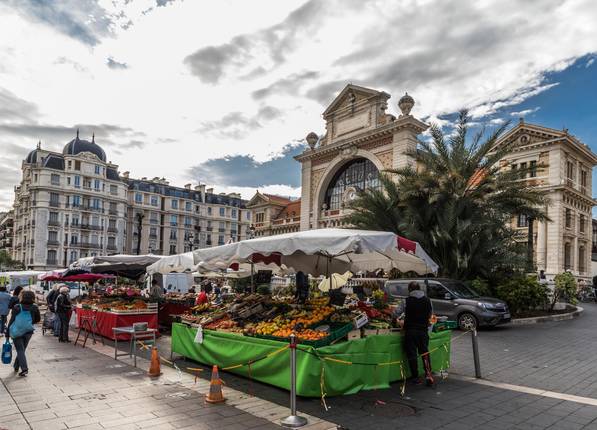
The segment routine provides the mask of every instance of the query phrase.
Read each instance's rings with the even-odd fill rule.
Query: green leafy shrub
[[[562,299],[567,301],[572,304],[576,304],[576,295],[578,286],[576,280],[573,275],[569,272],[566,272],[556,275],[554,279],[555,283],[553,294],[551,299],[550,312],[554,308],[556,303]]]
[[[488,281],[480,278],[477,278],[473,280],[464,283],[471,288],[481,296],[488,296],[490,297],[494,295],[489,285]]]
[[[539,283],[535,276],[519,276],[506,281],[497,287],[496,293],[499,298],[506,301],[512,313],[516,315],[526,311],[533,310],[539,308],[545,308],[549,302],[548,299],[548,290],[546,286]]]

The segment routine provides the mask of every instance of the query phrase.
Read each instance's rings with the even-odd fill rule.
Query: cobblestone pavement
[[[499,326],[493,329],[484,329],[479,332],[479,348],[483,377],[496,381],[556,391],[564,393],[597,398],[597,303],[583,303],[584,312],[580,317],[567,321],[543,323],[525,326]],[[470,338],[466,335],[452,344],[452,372],[467,375],[474,375]]]
[[[28,349],[29,375],[25,378],[18,377],[12,370],[12,366],[0,365],[0,429],[15,430],[27,429],[40,430],[68,429],[93,430],[112,429],[116,430],[145,429],[161,430],[182,429],[210,430],[215,429],[281,429],[273,423],[288,415],[288,409],[228,388],[226,390],[227,403],[215,405],[206,404],[203,397],[209,389],[209,382],[202,380],[196,383],[193,376],[179,373],[172,369],[162,367],[164,374],[159,378],[152,381],[145,373],[149,363],[145,360],[139,360],[138,368],[113,359],[113,348],[98,344],[95,349],[75,347],[71,344],[61,344],[51,335],[42,336],[39,329],[34,336]],[[336,427],[310,416],[314,429],[325,429]]]
[[[337,425],[349,430],[380,429],[597,429],[597,401],[593,360],[597,347],[591,338],[592,327],[597,321],[597,306],[587,303],[584,315],[571,321],[485,330],[480,332],[481,362],[487,386],[472,382],[456,375],[473,375],[469,336],[465,336],[454,343],[451,376],[433,388],[408,386],[405,397],[400,397],[400,384],[395,384],[389,389],[362,392],[356,395],[327,398],[327,412],[319,399],[298,398],[298,409],[310,419],[309,430],[327,430]],[[206,406],[202,398],[208,386],[209,369],[202,373],[196,385],[190,375],[173,376],[173,370],[163,367],[165,374],[159,382],[152,383],[134,368],[93,351],[55,343],[53,339],[36,334],[30,355],[33,361],[31,375],[24,381],[9,373],[9,366],[0,367],[4,387],[0,386],[0,429],[47,429],[60,428],[105,429],[112,425],[118,429],[154,427],[158,429],[186,428],[211,429],[281,428],[274,424],[288,412],[288,392],[227,373],[221,375],[225,382],[226,405]],[[169,355],[169,336],[163,336],[159,342],[162,355]],[[109,346],[96,345],[97,350],[109,355],[114,351]],[[180,366],[204,367],[178,358]],[[505,389],[489,381],[504,382],[516,385]],[[543,395],[540,391],[517,386],[533,387],[557,392]],[[579,399],[559,393],[573,394],[588,397]],[[146,369],[147,362],[140,359],[139,368]]]

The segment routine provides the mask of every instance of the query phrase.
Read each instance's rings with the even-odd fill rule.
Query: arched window
[[[329,184],[325,194],[324,202],[328,210],[333,210],[340,209],[342,204],[343,195],[347,188],[355,188],[358,192],[367,189],[375,189],[380,187],[379,178],[379,172],[376,166],[369,160],[365,158],[358,158],[347,163],[334,175]]]
[[[585,249],[584,245],[579,247],[578,256],[578,270],[580,273],[584,273],[586,269],[585,264]]]

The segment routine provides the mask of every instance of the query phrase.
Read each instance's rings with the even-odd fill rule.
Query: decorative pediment
[[[343,113],[366,103],[373,99],[383,98],[385,100],[389,99],[390,95],[384,92],[351,84],[348,84],[338,95],[323,113],[323,117],[327,119],[327,117],[335,113]]]
[[[562,131],[527,123],[521,121],[515,126],[502,136],[498,142],[498,146],[502,145],[509,142],[517,147],[522,147],[551,141],[567,137],[567,132],[564,130]]]
[[[269,199],[258,191],[256,191],[256,193],[250,200],[246,205],[248,207],[253,207],[258,206],[262,204],[267,204],[269,201]]]

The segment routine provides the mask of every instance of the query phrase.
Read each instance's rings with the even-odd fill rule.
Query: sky
[[[0,2],[0,211],[12,206],[14,186],[20,181],[21,160],[41,141],[42,148],[60,151],[79,129],[82,139],[94,137],[112,162],[135,177],[166,177],[172,184],[205,183],[217,192],[239,192],[247,199],[257,190],[288,196],[300,196],[300,165],[292,158],[305,149],[304,137],[310,132],[325,133],[321,114],[340,90],[350,82],[391,93],[389,113],[397,114],[397,101],[407,90],[415,99],[414,116],[449,127],[449,119],[457,110],[468,108],[475,122],[495,124],[524,117],[528,121],[559,129],[564,127],[597,152],[597,19],[597,3],[593,0],[480,0],[473,2],[437,0],[373,1],[352,0],[215,0],[4,0]]]

